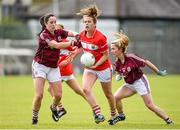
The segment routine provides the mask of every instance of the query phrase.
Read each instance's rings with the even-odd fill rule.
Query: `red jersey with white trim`
[[[117,59],[114,64],[115,68],[116,73],[117,72],[124,77],[125,82],[130,84],[135,83],[133,82],[141,78],[143,74],[143,72],[140,67],[145,67],[145,59],[141,58],[134,54],[125,54],[125,56],[124,63],[122,63],[120,59]]]
[[[95,59],[95,63],[102,57],[102,53],[106,51],[108,51],[108,47],[107,40],[106,36],[96,29],[95,29],[93,33],[92,37],[88,38],[86,35],[86,31],[82,31],[80,34],[81,43],[83,48],[84,52],[89,52],[94,55]],[[102,70],[106,69],[110,67],[110,61],[108,58],[107,60],[96,68],[93,70]]]
[[[60,50],[60,54],[58,62],[58,65],[60,65],[60,64],[62,61],[67,59],[71,53],[71,51],[73,51],[77,48],[75,46],[71,46],[65,49],[62,49]],[[71,63],[66,64],[68,65],[63,66],[59,66],[59,67],[60,72],[61,76],[68,76],[72,74],[73,74],[73,64]]]
[[[54,31],[54,35],[50,33],[47,29],[44,29],[40,35],[39,36],[39,40],[38,38],[39,45],[34,58],[35,61],[48,67],[56,68],[57,67],[57,63],[59,58],[59,53],[60,49],[57,49],[52,47],[48,45],[51,40],[56,40],[54,41],[60,42],[62,38],[67,38],[68,34],[68,32],[61,29],[56,30]]]

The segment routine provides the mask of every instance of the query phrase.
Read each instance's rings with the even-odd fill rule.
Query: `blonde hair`
[[[64,29],[64,25],[62,24],[56,24],[56,28],[60,29]]]
[[[101,12],[101,10],[99,10],[96,4],[92,4],[88,6],[82,9],[81,9],[79,13],[75,13],[78,15],[84,16],[85,15],[93,18],[94,23],[98,22],[97,21],[97,17],[100,16]]]
[[[126,35],[122,32],[116,32],[118,33],[114,33],[114,35],[116,39],[110,43],[113,44],[119,48],[123,48],[123,52],[125,52],[128,46],[129,40],[128,36]]]

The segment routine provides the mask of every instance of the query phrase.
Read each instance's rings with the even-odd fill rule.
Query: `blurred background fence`
[[[91,3],[92,4],[95,2],[102,11],[102,15],[100,16],[96,27],[106,34],[109,44],[111,40],[113,40],[112,33],[122,30],[130,37],[130,45],[128,49],[129,52],[133,52],[141,56],[150,60],[159,67],[162,68],[167,69],[169,73],[180,73],[180,59],[179,61],[180,53],[180,0],[111,0],[109,1],[103,0],[33,0],[0,0],[0,75],[19,74],[31,74],[31,63],[38,44],[37,41],[37,34],[41,29],[39,22],[39,17],[49,12],[53,12],[58,18],[58,22],[64,24],[65,28],[69,30],[73,30],[79,32],[82,30],[82,20],[74,14],[79,11],[79,9]],[[79,63],[79,58],[78,56],[74,63],[75,73],[81,73],[82,69]],[[146,72],[150,73],[150,69],[145,69]],[[112,62],[114,60],[110,54]]]

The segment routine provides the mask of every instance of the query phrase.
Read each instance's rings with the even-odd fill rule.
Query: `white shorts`
[[[73,79],[74,79],[74,75],[72,74],[68,76],[61,76],[61,80],[63,81],[67,81]]]
[[[140,79],[136,80],[133,84],[130,84],[126,83],[122,86],[127,87],[131,89],[136,91],[139,95],[143,95],[151,93],[150,92],[150,86],[147,78],[144,74]]]
[[[85,67],[84,72],[90,72],[96,75],[97,77],[100,81],[101,82],[110,82],[112,77],[112,73],[110,68],[108,68],[104,70],[99,71],[88,69],[87,70]]]
[[[48,80],[50,82],[56,82],[61,80],[60,77],[59,67],[55,68],[48,67],[38,63],[33,60],[32,65],[32,76],[33,78],[40,77],[41,77]]]

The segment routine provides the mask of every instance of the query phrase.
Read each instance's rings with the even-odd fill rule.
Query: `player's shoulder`
[[[138,56],[136,54],[132,53],[129,53],[125,54],[125,56],[130,58],[131,56],[132,58]]]
[[[82,36],[85,35],[85,30],[84,30],[79,33],[81,37]]]
[[[102,43],[106,43],[107,42],[107,38],[101,31],[97,30],[96,29],[95,38],[95,39]]]
[[[141,57],[134,53],[129,53],[125,55],[127,58],[136,59],[134,60],[144,61],[144,58]]]
[[[40,39],[44,40],[51,35],[45,30],[41,32],[39,36],[40,38]]]
[[[97,29],[96,30],[96,35],[99,35],[101,37],[106,38],[105,34],[104,34],[100,31]]]

